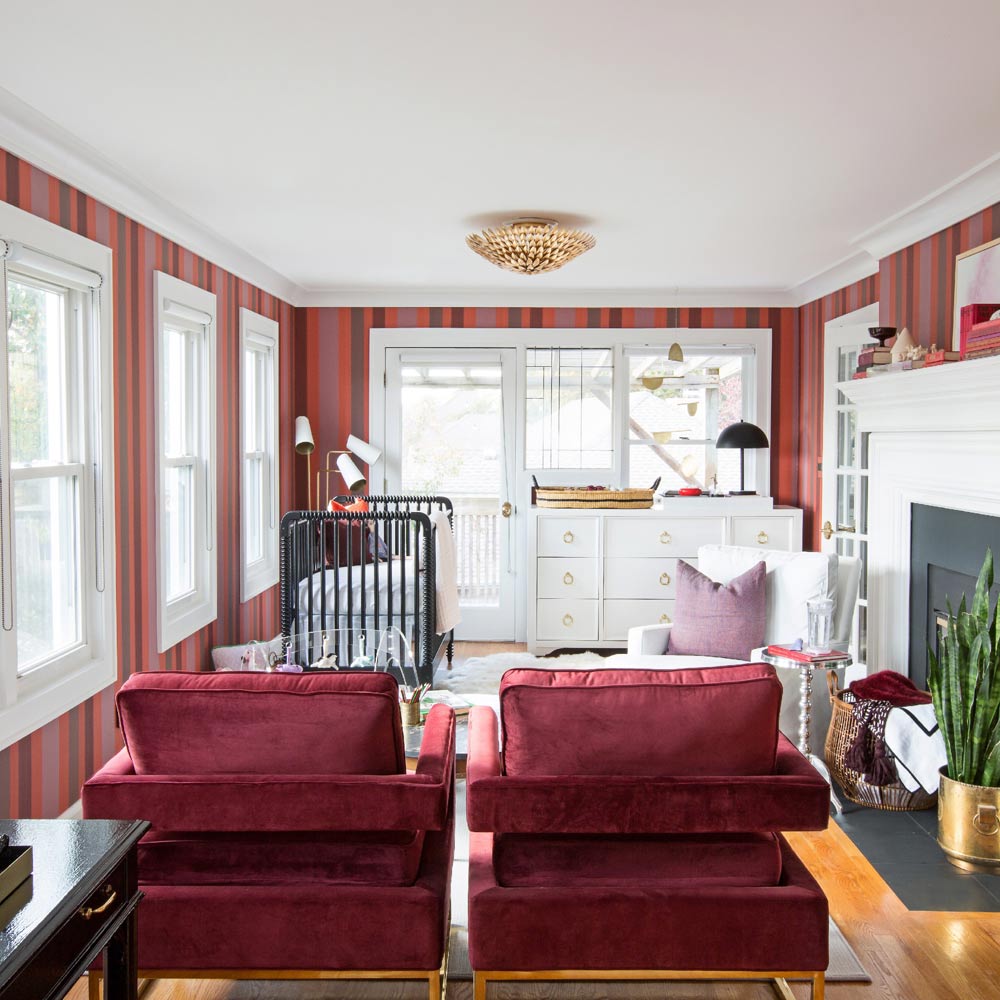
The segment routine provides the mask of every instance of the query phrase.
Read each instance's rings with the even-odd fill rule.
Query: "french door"
[[[861,561],[858,603],[852,630],[851,650],[855,665],[854,674],[863,676],[868,653],[868,594],[867,579],[868,557],[868,437],[858,432],[856,407],[838,387],[837,383],[849,380],[856,369],[858,353],[872,342],[867,329],[869,322],[877,322],[877,315],[870,321],[826,326],[824,343],[824,386],[822,528],[822,550],[847,557],[858,557]]]
[[[455,633],[458,639],[510,641],[515,638],[516,590],[516,548],[514,541],[515,350],[486,348],[449,349],[387,349],[385,389],[386,491],[449,496],[454,505],[454,528],[462,621]]]

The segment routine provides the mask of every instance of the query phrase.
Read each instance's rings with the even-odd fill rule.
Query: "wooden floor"
[[[1000,1000],[1000,914],[908,912],[840,828],[833,824],[822,833],[788,835],[789,841],[829,896],[831,913],[873,980],[872,984],[829,983],[827,1000]],[[427,995],[415,984],[323,983],[236,983],[201,981],[177,982],[159,981],[145,985],[139,994],[145,1000],[397,1000],[416,1000]],[[763,984],[497,984],[490,989],[490,1000],[548,1000],[596,1000],[607,997],[611,1000],[760,1000],[774,996]],[[513,644],[458,643],[456,658],[517,649]],[[472,1000],[472,983],[450,982],[447,1000]],[[86,988],[82,983],[69,995],[75,1000],[86,1000]],[[805,984],[792,984],[797,998],[809,995]]]

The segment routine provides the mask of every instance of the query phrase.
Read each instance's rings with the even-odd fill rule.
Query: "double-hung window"
[[[154,276],[157,333],[157,438],[158,648],[162,652],[214,621],[217,616],[216,491],[216,297],[212,293],[157,271]]]
[[[242,482],[242,533],[241,598],[244,602],[276,584],[279,578],[278,553],[279,485],[278,428],[278,371],[279,327],[276,322],[242,307],[240,315],[242,353],[241,376],[243,477]]]
[[[5,746],[57,717],[115,681],[117,676],[112,445],[110,250],[5,204],[0,204],[0,627],[0,745]]]

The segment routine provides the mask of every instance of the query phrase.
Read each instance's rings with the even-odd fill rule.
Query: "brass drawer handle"
[[[567,544],[571,544],[574,540],[574,535],[571,530],[567,530],[563,535],[563,541]]]
[[[769,537],[765,531],[761,530],[756,537],[757,543],[761,545],[767,544]]]
[[[660,585],[665,586],[669,586],[671,580],[670,575],[666,572],[662,572],[659,578]]]
[[[103,891],[109,894],[105,901],[99,906],[95,908],[89,907],[81,907],[78,911],[79,915],[85,920],[89,920],[93,917],[104,913],[110,908],[117,898],[117,894],[110,884],[105,886]]]
[[[573,625],[574,621],[573,616],[568,613],[562,617],[562,622],[565,627],[569,627]]]
[[[670,544],[672,540],[671,534],[665,530],[660,533],[659,540],[661,544]]]
[[[665,613],[662,613],[658,621],[662,624],[670,624],[671,620],[669,616]]]
[[[563,583],[568,586],[574,584],[574,579],[573,574],[567,571],[564,575],[563,579]]]

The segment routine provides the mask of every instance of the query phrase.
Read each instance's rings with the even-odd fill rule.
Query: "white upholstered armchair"
[[[698,570],[717,582],[728,583],[763,559],[767,568],[767,609],[764,644],[787,643],[806,636],[806,601],[814,597],[831,597],[834,601],[833,647],[846,650],[851,638],[860,574],[860,560],[826,553],[791,552],[734,546],[707,545],[698,550]],[[670,655],[669,650],[670,623],[635,627],[628,632],[628,653],[610,658],[614,665],[669,669],[735,664],[743,661],[707,656]],[[782,703],[781,730],[794,740],[798,734],[799,672],[791,670],[778,670],[785,692]],[[824,737],[829,723],[830,707],[824,698],[818,696],[813,703],[813,732],[816,743]],[[761,649],[751,653],[751,660],[758,659]]]

